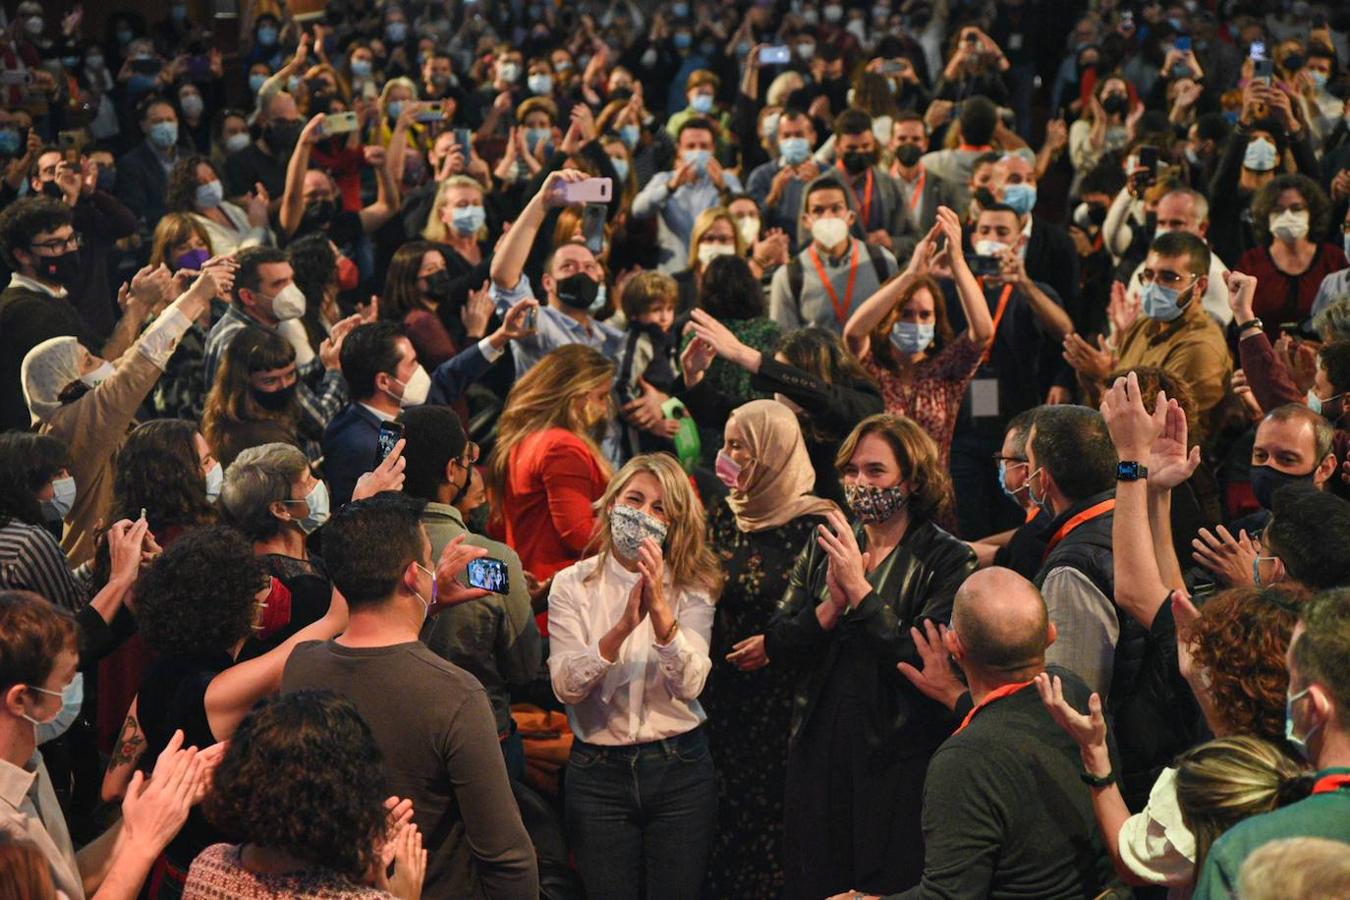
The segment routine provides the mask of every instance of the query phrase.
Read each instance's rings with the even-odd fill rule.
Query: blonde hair
[[[449,229],[443,219],[443,214],[449,191],[458,188],[469,188],[477,191],[480,199],[480,205],[485,199],[485,189],[479,181],[466,175],[455,175],[442,182],[438,188],[426,223],[420,236],[428,241],[436,243],[447,243],[449,236]],[[487,227],[485,223],[475,238],[482,240],[486,235]]]
[[[1213,843],[1230,828],[1249,817],[1268,812],[1306,796],[1310,787],[1307,771],[1273,744],[1263,739],[1247,735],[1237,735],[1212,740],[1191,749],[1178,757],[1175,784],[1177,802],[1184,823],[1195,839],[1195,876],[1197,880]]]
[[[776,76],[770,84],[765,95],[765,105],[770,106],[786,107],[788,98],[791,94],[805,86],[805,78],[797,71],[785,71]]]
[[[504,493],[512,451],[530,435],[553,427],[566,429],[584,441],[590,448],[602,470],[609,474],[609,464],[591,432],[598,422],[588,421],[587,410],[576,402],[614,380],[615,364],[594,349],[578,343],[560,347],[545,355],[516,382],[509,392],[499,421],[497,439],[489,462],[490,492],[498,500]]]
[[[689,260],[689,267],[694,268],[698,263],[698,251],[699,245],[704,236],[718,221],[725,220],[731,227],[737,256],[744,257],[747,249],[739,228],[728,208],[724,206],[715,206],[703,210],[697,217],[691,233]]]
[[[419,95],[417,85],[409,77],[403,76],[388,80],[379,94],[378,105],[382,114],[387,114],[388,98],[394,88],[401,87],[408,89],[412,95],[411,101],[416,101]]]
[[[1324,838],[1308,837],[1296,837],[1270,841],[1254,851],[1243,864],[1240,871],[1238,896],[1246,900],[1317,900],[1321,898],[1350,896],[1350,860],[1345,853],[1345,843]]]
[[[721,591],[724,577],[720,563],[706,542],[706,512],[687,475],[673,456],[665,453],[651,453],[637,456],[628,461],[611,479],[604,493],[595,505],[597,526],[591,545],[600,557],[600,563],[586,581],[597,578],[606,558],[613,553],[613,543],[608,512],[618,501],[618,497],[637,474],[646,473],[654,477],[661,486],[664,507],[669,523],[663,550],[664,561],[675,590],[691,588],[703,591],[715,602]]]

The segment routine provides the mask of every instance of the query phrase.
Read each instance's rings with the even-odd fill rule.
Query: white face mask
[[[848,223],[844,219],[833,217],[816,219],[811,226],[811,231],[813,239],[824,248],[833,248],[847,239],[849,231]]]
[[[90,388],[94,388],[114,374],[116,370],[109,361],[103,360],[97,368],[80,376],[80,381]]]
[[[998,256],[1012,248],[1010,245],[1001,242],[990,240],[981,240],[975,242],[974,246],[977,254],[984,256]]]
[[[215,503],[219,497],[223,486],[223,466],[217,461],[212,468],[205,474],[206,490],[206,497],[209,503]]]
[[[737,222],[738,229],[744,242],[747,246],[753,245],[758,240],[761,225],[760,221],[757,217],[748,216],[741,219]]]
[[[1308,211],[1287,211],[1277,214],[1272,213],[1269,218],[1269,228],[1277,239],[1291,243],[1303,238],[1308,234],[1310,217]]]
[[[77,495],[77,487],[73,476],[68,476],[61,478],[53,479],[52,483],[54,492],[53,499],[49,502],[54,511],[59,514],[59,518],[63,520],[70,514]]]
[[[705,242],[701,242],[698,249],[697,256],[699,262],[702,267],[706,267],[710,262],[720,256],[727,255],[735,255],[735,249],[733,245],[721,244]]]
[[[401,397],[397,398],[402,409],[421,405],[425,403],[431,386],[431,380],[425,369],[419,364],[406,383],[400,382],[403,386],[403,392]]]
[[[271,300],[272,315],[279,321],[285,321],[299,318],[304,314],[306,307],[305,297],[298,287],[292,282],[276,294]]]

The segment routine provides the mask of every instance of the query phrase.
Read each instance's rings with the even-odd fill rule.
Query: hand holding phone
[[[403,424],[396,421],[381,422],[377,438],[377,451],[374,466],[378,467],[389,455],[404,435],[405,428]]]
[[[490,557],[480,557],[469,561],[466,570],[466,579],[469,586],[499,594],[507,594],[510,590],[508,570],[505,561]]]
[[[323,136],[329,136],[356,131],[359,126],[358,118],[356,112],[346,112],[332,113],[325,116],[322,128]]]
[[[791,58],[791,49],[786,45],[773,45],[771,46],[766,46],[761,52],[759,57],[761,64],[770,65],[780,65],[789,63]]]
[[[579,181],[571,182],[564,182],[561,186],[563,199],[567,204],[580,203],[599,203],[606,204],[611,200],[613,184],[611,178],[590,178]]]

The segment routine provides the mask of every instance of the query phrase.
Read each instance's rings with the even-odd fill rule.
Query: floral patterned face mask
[[[865,524],[880,524],[890,519],[896,512],[900,510],[908,499],[899,485],[883,488],[854,483],[844,485],[846,503],[852,515]]]
[[[664,523],[644,511],[621,504],[616,504],[611,511],[610,528],[614,551],[626,560],[635,561],[639,556],[639,549],[646,538],[650,537],[660,545],[664,543],[668,529]]]

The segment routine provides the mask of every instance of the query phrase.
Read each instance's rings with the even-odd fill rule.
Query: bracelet
[[[670,644],[676,635],[679,629],[679,623],[677,618],[673,622],[671,627],[663,639],[659,640],[658,643],[661,646],[666,646]]]
[[[1080,779],[1086,784],[1094,788],[1104,788],[1117,782],[1117,776],[1114,770],[1103,776],[1096,776],[1085,770],[1080,773]]]

